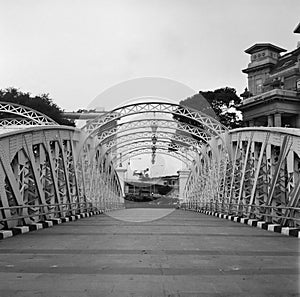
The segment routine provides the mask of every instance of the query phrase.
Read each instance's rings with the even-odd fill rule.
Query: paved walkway
[[[17,236],[0,241],[0,297],[19,296],[69,297],[102,296],[119,297],[134,296],[138,297],[149,296],[189,297],[200,296],[210,297],[239,296],[261,297],[265,296],[276,297],[299,296],[298,280],[299,250],[298,239],[263,230],[202,214],[177,210],[172,212],[165,210],[167,215],[150,210],[131,209],[113,214],[116,218],[104,215],[96,216]],[[139,223],[128,220],[129,211]],[[163,217],[152,221],[156,217]]]

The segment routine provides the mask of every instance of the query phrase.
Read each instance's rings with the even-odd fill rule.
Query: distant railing
[[[90,203],[69,203],[32,205],[15,206],[5,207],[0,207],[0,211],[9,210],[14,213],[14,216],[7,218],[2,218],[0,222],[5,227],[5,222],[12,221],[17,221],[25,219],[30,219],[31,222],[41,222],[47,220],[58,218],[63,218],[75,215],[92,212],[93,211],[99,211],[99,210],[104,212],[108,210],[114,210],[123,207],[123,204],[119,203],[112,202],[105,207],[99,202],[94,203]],[[22,214],[25,212],[32,212],[29,214]],[[49,211],[45,211],[46,208]]]
[[[223,203],[212,202],[208,204],[206,203],[195,201],[189,201],[181,204],[181,209],[198,211],[199,210],[204,211],[208,211],[225,214],[242,218],[255,219],[269,223],[276,223],[280,225],[286,225],[292,227],[298,227],[300,224],[300,217],[295,217],[295,213],[300,213],[300,207],[290,207],[257,205],[250,205],[236,204],[232,203],[228,205],[224,205]]]

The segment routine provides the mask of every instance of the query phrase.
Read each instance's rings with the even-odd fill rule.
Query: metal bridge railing
[[[194,201],[190,201],[181,204],[181,209],[187,210],[202,211],[210,211],[224,214],[229,215],[233,215],[241,218],[256,219],[263,221],[267,223],[275,223],[279,224],[283,226],[296,227],[300,226],[300,208],[296,207],[291,207],[255,205],[249,205],[237,204],[233,203],[226,205],[223,204],[225,203],[211,202],[209,204],[202,202]]]
[[[300,228],[300,129],[293,129],[272,127],[252,127],[250,128],[242,128],[230,131],[224,137],[226,145],[220,142],[218,138],[208,144],[206,149],[195,164],[195,169],[191,171],[182,197],[184,202],[188,203],[188,208],[196,202],[198,207],[210,211],[250,218],[262,219],[269,223],[273,223]]]
[[[10,210],[10,211],[15,213],[15,215],[11,217],[7,218],[2,218],[0,221],[0,225],[2,225],[2,228],[5,227],[7,222],[15,221],[22,221],[25,219],[30,219],[30,223],[36,222],[40,222],[53,219],[69,217],[69,216],[78,215],[95,211],[100,211],[104,212],[122,208],[123,204],[117,203],[111,203],[103,207],[103,204],[97,203],[63,203],[59,204],[54,204],[28,205],[18,206],[0,207],[0,211]],[[30,210],[31,214],[23,214],[23,213],[29,212]],[[20,222],[19,226],[25,224]],[[49,209],[46,212],[45,209]]]
[[[32,127],[18,130],[13,132],[0,134],[0,229],[10,229],[18,226],[27,225],[47,219],[64,217],[70,215],[80,214],[84,212],[96,210],[108,211],[122,206],[123,199],[119,185],[118,177],[110,161],[99,158],[101,149],[94,138],[88,138],[83,145],[82,139],[86,134],[79,129],[57,125]]]

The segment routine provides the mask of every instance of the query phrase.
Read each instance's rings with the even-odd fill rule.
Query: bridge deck
[[[289,237],[210,216],[177,210],[158,220],[148,221],[159,211],[167,212],[170,210],[144,210],[133,209],[110,213],[126,220],[133,214],[134,219],[147,222],[132,222],[117,220],[109,216],[102,215],[80,220],[6,239],[0,242],[0,295],[4,297],[13,296],[81,297],[90,296],[178,296],[204,296],[209,297],[232,296],[249,296],[253,297],[272,296],[298,296],[299,291],[298,284],[299,276],[298,272],[299,247],[297,238]]]

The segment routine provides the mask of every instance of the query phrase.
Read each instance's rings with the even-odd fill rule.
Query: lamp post
[[[151,149],[152,149],[152,164],[156,163],[155,162],[155,159],[156,147],[154,144]]]
[[[151,148],[152,150],[152,158],[151,160],[152,164],[155,164],[155,158],[156,148],[156,144],[157,140],[156,133],[158,127],[156,121],[154,120],[151,125],[152,134],[151,141],[152,139],[152,144],[153,144]]]
[[[155,145],[157,141],[157,138],[155,134],[151,136],[153,137],[151,139],[153,144]]]

